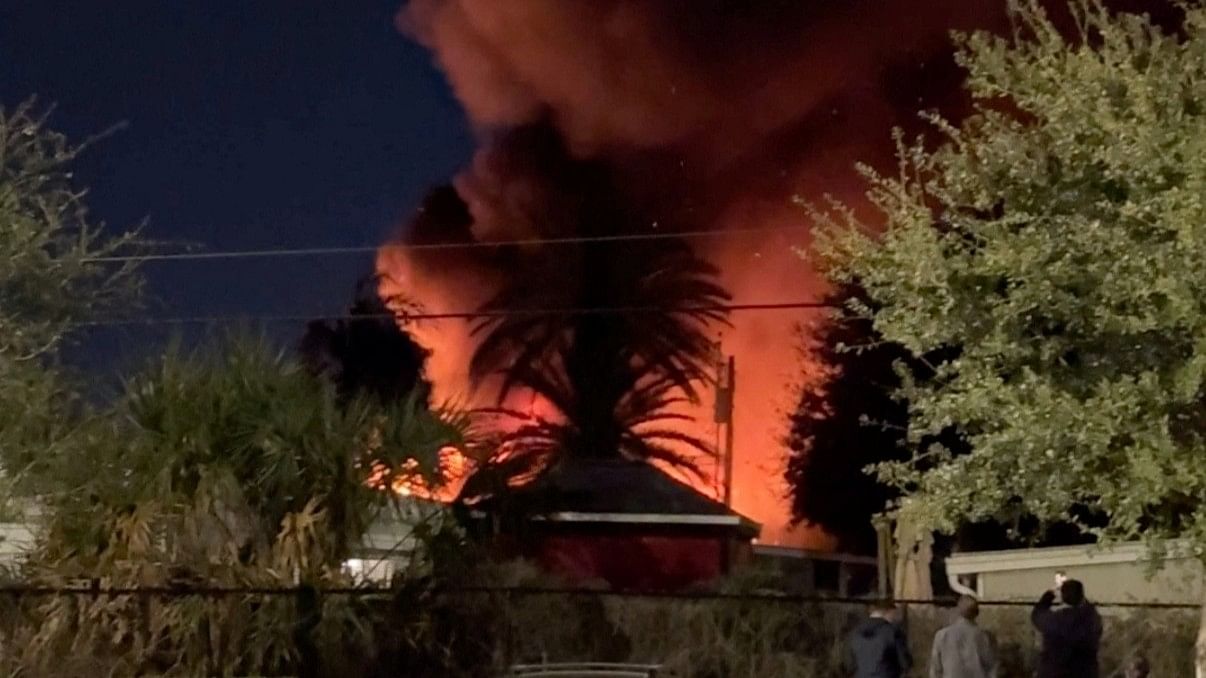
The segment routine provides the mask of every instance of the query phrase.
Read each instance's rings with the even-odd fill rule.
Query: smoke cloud
[[[630,218],[615,232],[727,231],[723,237],[702,238],[692,243],[720,267],[736,303],[789,302],[820,299],[823,285],[791,251],[808,245],[807,221],[790,199],[794,194],[816,200],[826,193],[858,203],[862,196],[853,163],[890,160],[892,126],[915,127],[917,110],[934,108],[956,113],[961,109],[960,76],[950,55],[949,30],[1001,27],[1005,18],[1002,0],[849,0],[845,2],[779,0],[413,0],[398,14],[399,29],[430,49],[481,138],[480,150],[450,188],[435,192],[402,237],[410,241],[509,241],[583,234],[575,216],[601,196],[621,204]],[[763,542],[824,545],[819,532],[789,528],[782,473],[786,411],[792,407],[790,386],[800,375],[795,328],[807,311],[737,312],[722,342],[737,359],[735,508],[764,523]],[[385,246],[377,264],[404,291],[437,311],[474,308],[507,276],[508,252],[405,253]],[[435,351],[428,369],[440,396],[464,391],[473,340],[462,322],[418,327],[420,338]],[[700,430],[711,427],[709,412],[703,412]]]

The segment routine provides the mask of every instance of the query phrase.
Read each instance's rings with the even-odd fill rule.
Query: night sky
[[[446,179],[470,156],[473,143],[463,116],[427,51],[405,39],[392,25],[400,0],[204,2],[166,0],[0,0],[0,104],[10,108],[32,95],[56,107],[51,126],[79,140],[123,122],[129,126],[88,152],[76,174],[92,191],[90,202],[96,217],[119,229],[146,219],[146,234],[174,252],[189,246],[215,250],[377,245],[408,217],[429,185]],[[349,302],[356,279],[372,270],[371,255],[308,258],[148,263],[152,316],[207,315],[319,314],[341,311]],[[87,354],[139,360],[173,332],[171,328],[93,330]],[[295,339],[301,326],[275,327],[271,333],[285,341]]]

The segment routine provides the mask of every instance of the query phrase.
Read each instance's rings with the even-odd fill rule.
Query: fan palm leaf
[[[698,385],[709,381],[715,368],[712,329],[726,322],[727,291],[717,282],[718,270],[680,241],[668,240],[633,249],[606,244],[599,253],[539,251],[511,282],[481,307],[486,314],[472,326],[480,342],[469,369],[475,384],[496,387],[498,404],[519,389],[537,394],[557,410],[559,421],[533,419],[530,415],[513,413],[522,424],[503,437],[500,449],[511,465],[539,466],[541,462],[515,462],[526,457],[542,459],[558,454],[639,459],[693,468],[695,456],[712,453],[709,444],[673,426],[691,423],[685,407],[699,400]]]

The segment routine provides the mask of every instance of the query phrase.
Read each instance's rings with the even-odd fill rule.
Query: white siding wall
[[[1089,599],[1103,602],[1198,603],[1202,601],[1204,572],[1200,562],[1190,557],[1168,557],[1154,573],[1145,546],[1141,544],[1124,544],[1108,549],[1089,547],[1068,547],[956,554],[946,560],[948,575],[975,575],[979,594],[984,600],[1033,600],[1053,586],[1055,573],[1061,572],[1084,583]]]
[[[0,523],[0,566],[12,566],[18,564],[21,558],[33,547],[35,536],[31,525],[24,523]]]

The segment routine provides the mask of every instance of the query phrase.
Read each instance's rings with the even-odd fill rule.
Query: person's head
[[[1085,592],[1083,584],[1079,580],[1069,579],[1063,582],[1060,587],[1060,597],[1063,603],[1070,606],[1077,606],[1081,604],[1085,601]]]
[[[1129,662],[1125,671],[1125,678],[1148,678],[1150,671],[1150,666],[1146,658],[1140,655],[1135,657]]]
[[[961,595],[958,600],[956,606],[956,612],[960,617],[973,622],[978,616],[979,612],[978,601],[973,596],[967,595]]]
[[[898,607],[893,600],[881,600],[871,604],[870,613],[870,617],[884,619],[893,623],[899,623],[901,615]]]

